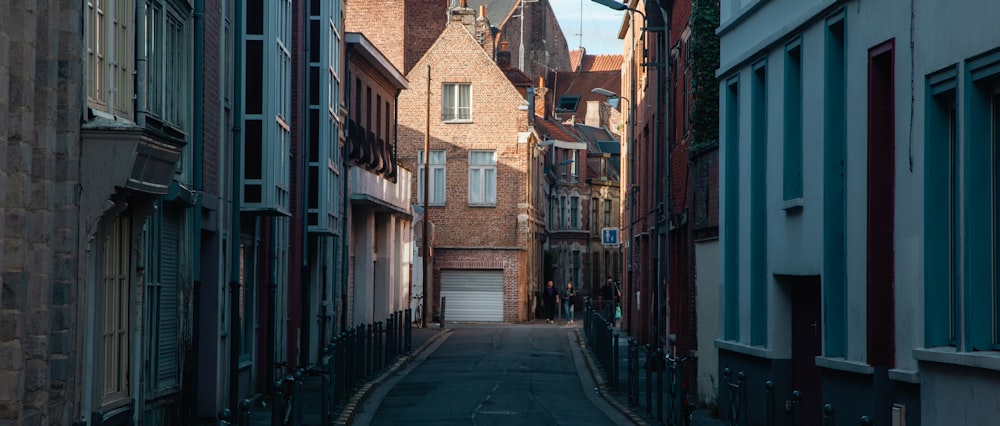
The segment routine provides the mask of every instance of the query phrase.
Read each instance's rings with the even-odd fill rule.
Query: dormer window
[[[580,100],[580,96],[574,96],[564,95],[559,97],[558,103],[556,107],[556,112],[576,112]]]

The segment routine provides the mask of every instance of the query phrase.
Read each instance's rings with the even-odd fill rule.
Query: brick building
[[[553,261],[551,277],[559,288],[572,281],[581,295],[596,297],[610,275],[617,283],[621,278],[620,246],[604,246],[601,239],[603,228],[620,228],[620,193],[618,177],[620,170],[620,143],[613,124],[620,122],[620,113],[611,107],[604,96],[594,93],[593,88],[620,87],[621,55],[586,55],[585,50],[572,51],[573,65],[572,70],[549,72],[546,84],[537,90],[544,101],[536,104],[540,132],[546,149],[546,168],[548,205],[547,218],[548,239],[545,246]]]
[[[436,315],[440,313],[438,297],[447,297],[446,319],[518,322],[529,318],[531,302],[528,283],[537,281],[540,273],[537,198],[530,182],[539,177],[540,160],[534,147],[537,139],[529,130],[526,77],[520,76],[517,87],[487,51],[489,40],[478,36],[475,12],[471,8],[452,8],[449,22],[438,38],[406,76],[411,86],[399,96],[399,161],[403,167],[418,170],[413,196],[420,203],[425,193],[429,193],[427,214],[435,226],[432,262],[433,274],[427,296],[429,309]],[[429,118],[429,192],[423,188],[425,127]]]
[[[625,327],[640,340],[681,356],[695,355],[711,349],[718,308],[715,290],[699,294],[699,288],[712,289],[717,256],[713,250],[717,245],[717,181],[714,160],[715,133],[704,129],[717,127],[714,107],[707,110],[702,105],[714,103],[714,88],[696,87],[698,61],[714,61],[714,50],[694,51],[692,2],[657,0],[632,0],[620,5],[626,12],[619,36],[625,43],[621,92],[626,102],[635,101],[624,108],[622,207],[625,245]],[[681,370],[684,380],[697,392],[699,380],[698,369],[704,364],[700,359],[696,369],[693,364]],[[714,375],[713,358],[710,353],[703,366]],[[708,335],[701,339],[700,319],[704,319]],[[707,274],[703,286],[698,282],[698,272]],[[700,265],[696,254],[705,255],[704,264]],[[713,377],[704,377],[703,384],[711,385]],[[705,398],[714,402],[714,390]],[[707,120],[697,120],[695,114],[702,114]]]

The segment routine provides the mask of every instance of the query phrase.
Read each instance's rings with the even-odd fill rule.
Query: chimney
[[[469,32],[474,36],[476,35],[475,29],[476,17],[475,10],[468,7],[467,0],[462,0],[460,6],[455,8],[451,9],[450,13],[452,22],[458,22],[464,25]]]
[[[548,99],[548,89],[545,85],[544,77],[539,77],[538,87],[535,91],[536,95],[535,96],[536,99],[534,103],[535,114],[544,117],[548,117],[547,113],[549,110],[547,101]]]
[[[491,33],[489,22],[486,16],[486,4],[480,5],[479,10],[478,17],[476,17],[475,22],[474,36],[481,46],[486,47],[487,35]],[[494,46],[492,39],[490,42],[490,47]]]
[[[502,69],[506,70],[510,68],[511,64],[511,54],[508,48],[508,44],[505,40],[500,43],[500,50],[496,54],[496,62],[498,66]]]

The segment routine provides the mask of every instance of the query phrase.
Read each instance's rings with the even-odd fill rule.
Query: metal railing
[[[723,380],[720,384],[720,392],[727,389],[728,405],[726,418],[727,424],[731,426],[754,424],[760,420],[749,420],[752,414],[758,417],[762,412],[756,410],[759,399],[753,399],[754,404],[747,404],[748,392],[756,392],[761,389],[764,393],[764,403],[762,408],[764,425],[768,426],[785,425],[799,426],[805,424],[819,424],[823,426],[833,426],[837,425],[836,417],[837,411],[834,405],[830,403],[824,404],[821,408],[818,418],[807,418],[803,423],[802,410],[802,392],[794,389],[790,394],[790,398],[779,403],[776,390],[776,383],[772,380],[766,380],[760,388],[748,386],[748,379],[743,371],[735,373],[729,368],[723,368]],[[869,416],[865,415],[860,417],[858,424],[862,426],[870,426],[874,423]],[[787,418],[782,420],[777,414],[782,404]]]
[[[668,425],[689,425],[694,404],[691,401],[687,385],[682,379],[681,373],[684,363],[692,358],[674,356],[650,345],[642,345],[635,338],[628,338],[625,356],[625,384],[627,395],[628,406],[634,410],[641,411],[659,424],[663,424],[665,418]],[[619,374],[620,370],[619,333],[613,326],[611,321],[612,311],[591,304],[585,299],[584,332],[588,348],[607,377],[611,391],[616,392],[620,391]],[[641,369],[645,369],[645,374],[641,374]]]
[[[334,423],[354,394],[363,386],[391,367],[400,357],[412,351],[412,311],[408,309],[393,312],[383,321],[351,327],[333,338],[322,348],[323,356],[320,363],[305,369],[301,368],[288,372],[274,380],[266,396],[253,400],[248,398],[241,401],[238,413],[223,412],[220,416],[220,424],[245,426],[261,424],[279,425],[328,424]]]

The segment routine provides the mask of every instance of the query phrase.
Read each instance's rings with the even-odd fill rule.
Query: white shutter
[[[446,298],[445,313],[445,321],[503,322],[503,270],[442,270],[441,275],[441,296]]]

